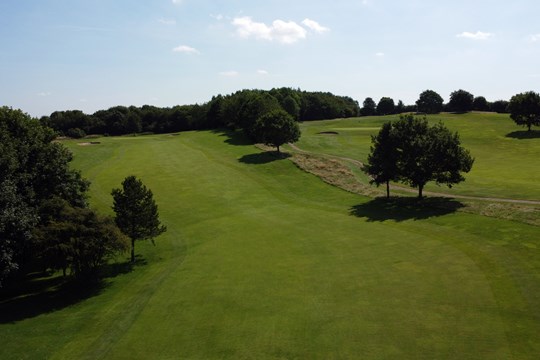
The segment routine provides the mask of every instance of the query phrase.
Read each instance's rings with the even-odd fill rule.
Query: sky
[[[326,91],[353,98],[361,104],[367,96],[377,101],[383,96],[412,105],[426,88],[437,91],[447,102],[452,91],[463,89],[492,101],[509,98],[519,92],[540,90],[540,0],[439,0],[286,0],[4,0],[0,0],[0,105],[21,109],[36,118],[60,110],[81,110],[88,113],[118,105],[152,105],[164,107],[207,102],[215,95],[232,93],[242,89],[270,89],[274,87],[290,87],[310,91]]]

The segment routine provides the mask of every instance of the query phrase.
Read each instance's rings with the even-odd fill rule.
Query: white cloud
[[[375,56],[380,57],[384,57],[385,55],[385,53],[381,52],[377,52],[375,55]]]
[[[167,19],[162,18],[158,19],[158,22],[162,24],[172,26],[172,25],[176,25],[176,20],[172,19]]]
[[[254,21],[249,17],[239,17],[234,19],[232,23],[237,29],[237,34],[243,38],[252,38],[273,41],[277,41],[286,44],[291,44],[306,38],[307,32],[303,27],[292,21],[286,22],[282,20],[276,20],[269,26],[263,23]]]
[[[492,37],[495,34],[478,31],[476,33],[466,32],[456,35],[456,37],[461,38],[465,38],[475,40],[486,40]]]
[[[239,76],[239,72],[232,70],[233,71],[228,71],[220,72],[219,75],[226,77],[235,77]]]
[[[184,1],[182,0],[172,0],[172,3],[176,5],[178,5],[182,3]]]
[[[184,53],[190,55],[197,55],[201,53],[196,49],[192,47],[186,45],[182,45],[172,49],[173,52],[177,52]]]
[[[529,40],[534,43],[535,42],[540,42],[540,34],[533,34],[529,36]]]
[[[268,71],[260,69],[261,70],[257,70],[257,73],[261,75],[268,75],[269,73]]]
[[[41,92],[37,94],[40,97],[47,97],[52,95],[52,93],[50,92]]]
[[[222,14],[214,15],[212,14],[209,16],[219,21],[224,19],[224,16]]]
[[[330,29],[326,27],[322,26],[317,22],[313,20],[307,18],[302,21],[302,23],[303,25],[312,30],[318,33],[323,33],[329,31]]]

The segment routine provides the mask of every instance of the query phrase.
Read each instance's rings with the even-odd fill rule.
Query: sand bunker
[[[92,142],[86,142],[78,143],[79,146],[85,146],[98,145],[101,143],[99,142],[96,141]]]

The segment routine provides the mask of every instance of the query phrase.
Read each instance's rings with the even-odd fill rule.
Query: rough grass
[[[378,187],[370,186],[367,178],[358,173],[357,164],[347,164],[347,160],[342,160],[326,156],[294,152],[291,159],[299,168],[321,178],[325,182],[332,185],[353,193],[370,197],[382,197],[386,196],[385,186]],[[540,205],[502,202],[483,200],[459,199],[462,205],[456,210],[464,212],[502,219],[517,221],[536,226],[540,226]],[[437,197],[435,202],[432,195],[427,204],[432,207],[438,208],[447,206],[448,198]],[[391,196],[417,197],[416,193],[405,191],[399,187],[392,186]]]
[[[42,294],[31,305],[47,300],[51,305],[31,313],[22,299],[29,295],[1,297],[0,314],[12,313],[0,322],[0,358],[5,359],[152,359],[441,359],[472,358],[495,359],[536,359],[540,349],[540,243],[538,227],[459,212],[460,203],[449,201],[446,208],[433,209],[408,198],[389,202],[357,195],[328,185],[313,175],[298,170],[292,162],[260,151],[232,133],[191,132],[175,136],[102,138],[100,146],[82,147],[69,143],[75,155],[75,164],[92,181],[91,204],[103,212],[110,212],[110,192],[126,175],[136,174],[152,189],[168,232],[157,239],[156,244],[138,243],[139,265],[132,271],[116,270],[98,290],[66,301],[47,295],[51,284],[35,287],[32,293]]]

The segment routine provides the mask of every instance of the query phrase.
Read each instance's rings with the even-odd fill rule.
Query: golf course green
[[[450,199],[446,209],[390,206],[387,202],[353,194],[331,186],[296,167],[292,162],[251,146],[238,132],[200,131],[166,135],[98,138],[92,145],[73,140],[64,142],[74,153],[74,164],[92,183],[90,205],[102,213],[112,215],[110,193],[127,175],[136,175],[152,190],[167,231],[154,244],[139,241],[136,248],[137,264],[128,272],[127,253],[110,266],[104,284],[72,298],[64,298],[64,290],[58,286],[58,278],[34,279],[23,294],[0,302],[0,359],[493,359],[537,359],[540,352],[540,228],[526,224],[458,212],[459,203]],[[453,130],[459,130],[464,144],[477,160],[465,183],[454,188],[458,193],[540,200],[538,161],[540,139],[519,139],[506,134],[521,130],[502,116],[474,114],[441,119]],[[371,118],[304,123],[299,148],[365,160],[369,151],[369,138],[385,119]],[[337,135],[319,133],[334,130]]]

